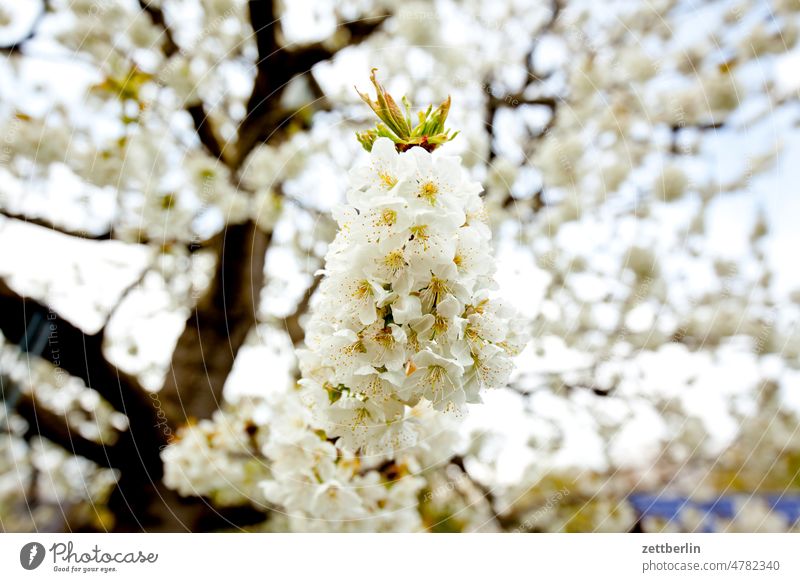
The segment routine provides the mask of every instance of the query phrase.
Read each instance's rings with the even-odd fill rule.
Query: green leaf
[[[412,127],[411,105],[405,95],[401,100],[404,109],[404,113],[392,97],[376,79],[376,69],[372,68],[370,79],[376,91],[376,99],[372,100],[368,94],[356,90],[364,102],[368,104],[381,121],[372,129],[356,133],[357,139],[365,150],[370,151],[378,137],[386,137],[394,142],[398,151],[405,151],[415,146],[423,147],[429,152],[457,136],[459,132],[451,133],[449,129],[445,129],[445,122],[450,110],[451,100],[449,96],[434,110],[432,106],[418,113],[418,123]]]

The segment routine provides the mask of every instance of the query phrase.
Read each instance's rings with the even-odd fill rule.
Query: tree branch
[[[61,234],[77,238],[94,241],[111,240],[111,234],[110,230],[99,234],[94,234],[79,230],[72,230],[41,217],[30,217],[24,214],[15,213],[4,209],[0,209],[0,214],[8,219],[20,221],[46,229]]]
[[[99,242],[113,240],[132,245],[157,245],[163,248],[176,246],[185,247],[189,253],[194,253],[208,248],[211,242],[207,240],[198,240],[186,243],[182,241],[168,240],[152,240],[142,233],[138,233],[137,240],[132,241],[116,238],[112,230],[95,234],[80,230],[72,230],[54,223],[47,219],[39,217],[29,217],[23,214],[13,213],[0,208],[0,215],[10,220],[14,220],[45,229],[55,233],[92,242]]]
[[[192,118],[196,132],[201,143],[211,155],[221,160],[223,159],[223,150],[220,140],[211,124],[203,102],[188,106],[187,111]],[[164,56],[168,58],[179,52],[180,48],[175,41],[171,29],[167,23],[163,11],[159,8],[150,4],[147,0],[139,0],[139,5],[143,11],[147,13],[155,26],[162,28],[165,40],[163,48]]]
[[[4,280],[0,277],[0,301],[4,298],[12,298],[16,296],[16,292],[8,286]]]
[[[220,140],[211,124],[203,103],[200,102],[188,107],[187,110],[192,118],[195,130],[201,143],[213,157],[224,161],[223,156],[223,148],[220,144]]]
[[[276,136],[296,112],[283,110],[278,106],[284,89],[292,78],[309,72],[315,64],[332,57],[338,50],[321,43],[312,44],[293,50],[289,47],[280,45],[278,41],[279,21],[276,17],[273,2],[269,0],[249,0],[249,7],[251,24],[255,34],[258,51],[257,73],[252,92],[247,105],[247,113],[239,128],[234,157],[234,166],[238,167],[257,144],[271,139],[275,141]],[[388,16],[382,15],[339,25],[349,33],[349,44],[361,42],[379,27]]]
[[[264,263],[271,236],[261,230],[252,223],[227,226],[212,242],[218,256],[216,270],[210,286],[194,309],[176,346],[167,378],[159,396],[170,426],[175,429],[191,418],[206,418],[221,405],[223,386],[233,366],[234,360],[248,333],[255,324],[259,298],[264,282]]]
[[[139,0],[138,2],[141,9],[149,15],[153,24],[163,29],[163,34],[165,38],[163,50],[168,58],[180,50],[175,41],[171,30],[166,22],[165,16],[161,8],[153,5],[147,0]]]
[[[30,2],[35,2],[40,5],[40,10],[33,22],[30,29],[16,38],[8,39],[5,44],[0,46],[0,54],[11,55],[18,52],[28,40],[32,39],[45,13],[45,5],[44,0],[27,0]]]
[[[10,342],[25,341],[29,323],[35,315],[45,320],[46,343],[40,356],[67,373],[84,381],[88,387],[96,390],[117,409],[126,413],[140,413],[153,410],[144,390],[133,377],[118,369],[107,361],[103,352],[104,330],[89,335],[59,315],[48,306],[28,297],[21,296],[5,283],[0,288],[0,330]],[[22,345],[23,352],[31,346]]]
[[[308,72],[315,64],[331,58],[338,52],[339,48],[332,48],[326,43],[316,43],[307,45],[294,50],[285,47],[286,59],[295,71]],[[376,29],[380,27],[390,15],[384,14],[343,23],[338,26],[347,33],[347,45],[359,44],[372,34]]]
[[[456,455],[450,460],[450,464],[458,467],[464,477],[468,479],[469,483],[477,489],[486,501],[491,511],[493,517],[497,522],[502,530],[509,531],[514,523],[510,519],[497,513],[495,508],[496,496],[494,490],[489,488],[471,476],[465,466],[465,462],[464,457],[460,455]]]
[[[120,459],[115,459],[112,451],[106,448],[105,444],[95,442],[83,437],[70,426],[66,416],[58,414],[47,408],[32,394],[23,394],[16,404],[16,412],[29,424],[28,435],[37,434],[58,445],[70,454],[82,456],[101,466],[116,466]]]
[[[129,422],[128,430],[120,434],[114,448],[114,459],[103,464],[115,466],[121,470],[122,476],[109,505],[117,515],[135,515],[133,508],[148,498],[148,489],[160,480],[163,473],[159,450],[168,442],[169,433],[164,430],[156,403],[133,377],[109,363],[103,354],[104,330],[94,334],[86,333],[62,317],[46,305],[18,294],[8,285],[0,283],[0,330],[9,341],[18,343],[24,352],[35,349],[36,355],[51,363],[60,370],[78,378],[101,395],[117,410],[127,415]],[[101,460],[97,450],[91,452],[95,460]]]

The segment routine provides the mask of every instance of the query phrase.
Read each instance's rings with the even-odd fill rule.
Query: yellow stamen
[[[431,280],[427,287],[423,289],[418,293],[424,310],[429,313],[432,313],[435,308],[440,302],[450,291],[447,281],[434,276],[432,276]]]
[[[485,310],[488,303],[488,299],[484,299],[476,305],[467,305],[465,311],[465,317],[474,314],[484,314]]]
[[[437,196],[439,190],[437,185],[434,183],[429,181],[424,183],[419,191],[418,196],[428,201],[431,205],[435,205]]]
[[[426,252],[428,249],[428,243],[429,235],[427,231],[427,225],[418,225],[410,227],[410,231],[412,235],[412,239],[422,242],[423,248]]]
[[[395,343],[395,339],[392,333],[391,328],[386,327],[378,331],[374,336],[374,341],[380,345],[386,348],[392,348]]]
[[[372,288],[367,280],[361,282],[353,293],[353,295],[356,299],[363,300],[367,298],[372,296]]]
[[[405,267],[405,261],[403,251],[402,249],[396,249],[385,256],[383,260],[383,264],[393,273],[395,273]]]
[[[377,219],[375,224],[378,226],[387,226],[391,227],[396,223],[397,217],[397,211],[390,209],[384,209],[381,213],[380,217]]]
[[[385,188],[390,189],[394,187],[397,183],[397,178],[388,173],[384,171],[379,171],[378,175],[382,183]]]
[[[442,384],[447,375],[445,369],[441,366],[435,365],[433,366],[429,366],[426,375],[426,380],[434,389]]]
[[[428,240],[429,236],[427,232],[427,225],[417,225],[410,228],[412,235],[415,239],[424,240]]]
[[[434,334],[438,335],[442,333],[446,332],[449,326],[449,320],[441,315],[437,315],[434,322],[433,326],[433,330]]]
[[[412,351],[416,352],[420,350],[419,339],[418,341],[417,333],[412,329],[407,329],[407,344]],[[414,371],[416,368],[414,365]],[[413,366],[413,362],[411,365]]]

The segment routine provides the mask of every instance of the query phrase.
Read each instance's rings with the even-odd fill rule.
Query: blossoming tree
[[[797,1],[648,3],[532,2],[284,2],[257,0],[28,0],[0,5],[0,321],[4,415],[0,425],[0,528],[138,530],[614,531],[704,528],[717,496],[735,494],[735,516],[714,517],[721,528],[783,530],[798,526],[775,508],[797,485],[798,282],[792,276],[795,169],[785,161],[798,156]],[[372,130],[352,84],[360,85],[373,64],[391,89],[417,105],[452,98],[416,117],[375,82],[376,99],[362,95],[382,122]],[[630,499],[641,493],[687,496],[698,502],[677,520],[649,513]]]

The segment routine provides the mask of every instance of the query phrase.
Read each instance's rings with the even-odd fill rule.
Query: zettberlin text
[[[687,543],[680,545],[665,543],[664,544],[650,545],[642,545],[642,553],[645,554],[649,553],[664,554],[698,554],[702,552],[699,545]]]

